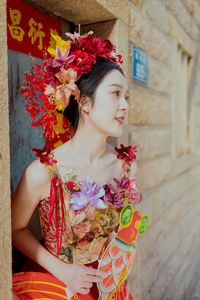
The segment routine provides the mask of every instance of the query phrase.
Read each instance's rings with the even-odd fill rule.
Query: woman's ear
[[[80,108],[83,113],[89,114],[91,109],[91,102],[89,97],[85,95],[81,95],[79,102]]]

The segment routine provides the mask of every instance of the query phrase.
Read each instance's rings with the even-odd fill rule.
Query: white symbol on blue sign
[[[148,58],[147,54],[135,46],[133,45],[132,49],[133,53],[133,58],[132,73],[132,77],[133,79],[146,84],[148,83]]]

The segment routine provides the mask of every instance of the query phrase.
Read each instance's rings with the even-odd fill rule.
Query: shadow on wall
[[[28,122],[29,119],[26,117],[23,96],[20,91],[20,89],[23,85],[24,75],[24,71],[29,70],[30,56],[8,49],[8,65],[9,99],[10,146],[10,156],[11,162],[10,166],[11,184],[11,194],[13,195],[19,181],[26,166],[30,164],[36,158],[32,151],[32,147],[39,148],[43,148],[44,142],[44,136],[40,137],[40,134],[36,133],[36,128],[32,128]],[[38,240],[41,240],[41,235],[37,210],[36,209],[29,223],[28,227]],[[26,257],[13,246],[13,272],[18,272]],[[43,60],[35,58],[35,59],[39,64]]]

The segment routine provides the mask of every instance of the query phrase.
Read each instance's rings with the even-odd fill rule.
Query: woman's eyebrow
[[[122,88],[124,88],[122,85],[118,84],[110,84],[107,86],[116,86]],[[126,90],[127,93],[130,91]]]

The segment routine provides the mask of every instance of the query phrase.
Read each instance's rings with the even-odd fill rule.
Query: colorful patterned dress
[[[44,247],[54,255],[58,257],[66,263],[83,264],[94,268],[98,268],[98,262],[104,253],[108,244],[108,237],[112,234],[116,234],[119,227],[119,217],[123,207],[129,203],[133,204],[135,199],[142,196],[136,189],[135,178],[129,178],[130,162],[122,156],[118,155],[123,161],[120,179],[114,178],[115,186],[111,184],[96,185],[92,178],[86,175],[84,181],[76,182],[76,176],[71,168],[62,179],[57,168],[56,163],[46,165],[47,170],[51,181],[51,189],[49,197],[40,201],[38,208],[44,243]],[[66,294],[66,285],[42,268],[42,272],[24,272],[13,274],[13,292],[17,299],[69,299]],[[108,299],[132,300],[133,298],[128,288],[127,279],[121,282],[114,296]],[[98,286],[94,283],[88,295],[75,294],[71,299],[99,299]]]

